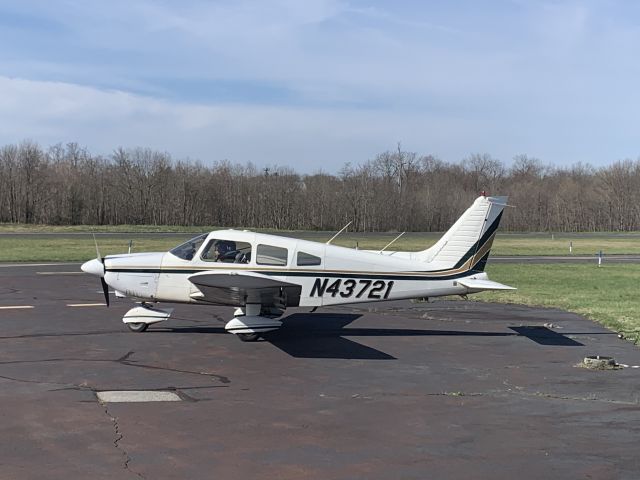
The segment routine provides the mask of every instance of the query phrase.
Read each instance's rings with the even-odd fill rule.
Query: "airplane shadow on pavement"
[[[283,327],[277,331],[264,334],[264,340],[295,358],[383,360],[395,360],[396,358],[384,352],[349,339],[345,337],[405,337],[428,336],[525,337],[541,345],[570,346],[582,346],[583,344],[545,327],[537,326],[510,327],[511,332],[499,332],[392,328],[369,328],[349,327],[347,326],[359,318],[361,314],[345,314],[329,313],[323,314],[297,313],[283,318]],[[226,333],[224,329],[219,327],[175,327],[164,330],[179,333]]]
[[[283,326],[279,331],[264,335],[264,339],[291,356],[297,358],[357,359],[370,360],[395,360],[396,358],[384,352],[343,337],[347,332],[346,326],[360,317],[360,314],[294,314],[283,319]]]

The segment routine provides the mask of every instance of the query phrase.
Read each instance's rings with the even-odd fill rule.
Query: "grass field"
[[[495,264],[488,267],[487,271],[491,279],[503,283],[518,287],[516,292],[485,292],[469,297],[475,300],[559,308],[580,314],[594,320],[615,331],[624,333],[625,337],[636,343],[640,340],[640,302],[638,298],[638,280],[640,276],[640,264],[605,264],[601,267],[591,264],[529,264],[525,266],[517,264]]]
[[[206,231],[221,228],[219,227],[178,226],[160,225],[55,225],[21,224],[0,223],[0,233],[85,233],[89,232],[98,233],[146,233],[150,232],[163,233],[199,233]]]
[[[198,233],[208,231],[209,227],[191,227],[186,233],[183,227],[160,227],[126,226],[105,227],[79,226],[68,227],[18,226],[0,224],[0,262],[65,261],[80,261],[96,255],[91,232],[96,233],[102,255],[126,252],[129,240],[133,241],[135,251],[165,251]],[[571,242],[573,255],[595,255],[601,250],[606,254],[640,254],[640,234],[619,234],[615,233],[601,234],[544,234],[507,234],[497,234],[492,251],[492,255],[568,255]],[[332,243],[339,245],[364,249],[381,249],[397,235],[396,233],[343,233]],[[417,251],[428,248],[443,234],[409,232],[391,246],[390,250]],[[332,237],[334,232],[279,232],[272,233],[323,242]]]
[[[0,237],[0,262],[79,262],[96,257],[95,244],[90,234],[72,237],[42,237],[36,236],[27,238],[17,237]],[[181,238],[145,237],[138,237],[134,236],[128,237],[97,237],[100,252],[102,256],[119,253],[126,253],[128,249],[129,238],[133,239],[133,252],[156,251],[166,251],[181,242]],[[185,239],[190,237],[186,234]]]

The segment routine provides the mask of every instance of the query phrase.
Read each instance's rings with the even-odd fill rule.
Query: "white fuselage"
[[[191,259],[183,259],[171,253],[149,253],[109,256],[105,258],[105,280],[108,285],[125,295],[155,302],[188,303],[203,303],[198,296],[198,288],[188,279],[192,275],[201,272],[234,273],[257,273],[279,281],[300,285],[301,292],[297,306],[317,306],[450,295],[467,293],[468,289],[456,282],[461,278],[486,278],[486,274],[462,269],[432,269],[429,264],[414,258],[412,253],[371,252],[278,236],[231,230],[212,231],[206,239],[213,238],[250,244],[253,253],[260,246],[273,246],[286,250],[286,264],[270,265],[270,260],[255,254],[245,263],[220,263],[211,261],[201,256],[206,240]],[[317,265],[300,264],[301,258],[320,259]]]

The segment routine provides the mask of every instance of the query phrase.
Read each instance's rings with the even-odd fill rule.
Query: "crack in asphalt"
[[[592,397],[567,396],[544,392],[527,392],[523,390],[516,390],[508,389],[504,390],[498,389],[494,389],[484,392],[445,391],[441,392],[409,393],[387,392],[381,392],[370,394],[362,394],[358,393],[351,395],[352,399],[372,400],[378,397],[412,397],[416,398],[433,397],[455,397],[459,398],[472,397],[503,397],[507,395],[514,395],[518,396],[548,399],[574,401],[597,402],[612,404],[631,406],[636,406],[640,405],[640,399],[633,401],[618,400]],[[340,398],[337,396],[320,394],[324,398]]]
[[[640,397],[634,401],[630,401],[602,398],[595,396],[571,396],[539,391],[533,392],[524,391],[524,388],[505,381],[506,390],[495,389],[485,392],[449,392],[407,393],[380,393],[372,395],[354,394],[351,398],[371,399],[375,396],[413,396],[417,397],[436,396],[460,397],[495,396],[508,394],[532,398],[545,398],[558,400],[596,402],[632,406],[640,405]],[[69,361],[115,363],[131,367],[203,376],[215,379],[226,386],[231,383],[228,377],[208,372],[192,371],[139,363],[129,358],[136,352],[130,351],[116,359],[57,358],[33,360],[20,360],[0,362],[0,366],[28,363],[45,363]],[[0,379],[26,383],[55,385],[83,391],[99,391],[98,387],[91,387],[87,385],[64,382],[33,380],[4,375],[0,375]],[[172,390],[176,391],[211,388],[214,386],[185,386],[179,387],[173,386],[150,390]],[[185,400],[196,401],[189,396],[184,394]]]
[[[359,393],[351,395],[351,399],[358,399],[369,400],[373,399],[377,396],[382,397],[404,397],[409,398],[438,397],[480,397],[487,396],[487,393],[475,392],[447,391],[443,392],[407,393],[386,392],[369,395],[365,394],[359,394]],[[334,396],[322,394],[322,398],[339,398]]]
[[[82,390],[86,390],[93,391],[92,388],[85,385],[80,384],[76,384],[65,382],[59,382],[45,381],[24,379],[16,377],[12,377],[4,375],[0,375],[0,379],[3,379],[17,382],[38,384],[45,385],[53,385],[62,386],[75,389]]]
[[[109,418],[114,428],[115,438],[113,442],[114,447],[120,452],[124,458],[123,464],[123,468],[140,478],[145,478],[143,475],[130,468],[131,457],[128,452],[119,444],[123,437],[117,418],[109,412],[108,408],[106,403],[99,401],[100,404],[103,408],[104,412]],[[45,381],[41,381],[17,378],[4,375],[0,375],[0,378],[18,382],[35,384],[64,386],[64,389],[55,389],[58,390],[64,390],[69,389],[95,392],[95,388],[80,384]]]
[[[130,465],[132,459],[128,452],[120,443],[124,436],[123,432],[121,430],[117,417],[111,414],[106,403],[100,401],[99,403],[103,408],[104,412],[110,420],[113,426],[114,433],[115,437],[113,443],[114,447],[120,452],[124,459],[123,464],[123,469],[135,475],[139,478],[145,478],[142,474],[132,469]]]
[[[117,363],[125,366],[178,373],[204,376],[217,380],[223,384],[227,384],[231,383],[228,377],[209,372],[186,370],[141,363],[129,359],[136,352],[130,351],[117,359],[99,359],[73,358],[55,358],[31,360],[17,360],[0,362],[0,366],[5,365],[25,364],[34,363],[49,363],[71,361],[105,363]],[[71,385],[68,383],[57,383],[61,385]],[[38,383],[56,383],[54,382],[35,382]]]
[[[22,339],[37,338],[57,337],[74,336],[83,336],[102,335],[123,333],[127,333],[120,330],[115,330],[111,331],[101,331],[79,332],[51,333],[41,333],[29,334],[10,336],[0,336],[0,340]]]
[[[115,363],[127,366],[161,370],[180,373],[205,376],[224,384],[230,384],[228,377],[211,373],[177,369],[152,365],[135,363],[130,358],[134,355],[135,351],[130,351],[116,359],[89,359],[67,358],[57,358],[34,360],[19,360],[0,362],[0,365],[32,364],[70,361]],[[131,456],[121,443],[124,436],[117,417],[111,413],[107,403],[97,400],[112,424],[115,437],[112,444],[121,454],[123,458],[122,468],[139,478],[145,478],[142,474],[131,468]],[[64,388],[55,389],[52,391],[71,390],[89,391],[96,393],[100,389],[84,384],[78,384],[70,382],[61,382],[26,379],[4,375],[0,375],[0,379],[24,383],[46,385],[53,385]],[[187,389],[224,387],[228,385],[212,386],[184,387],[167,387],[163,389],[175,391],[182,400],[194,402],[198,400],[180,390]]]
[[[10,287],[4,287],[0,289],[0,295],[15,295],[21,293],[21,290],[19,289],[14,288]]]
[[[229,384],[230,382],[229,378],[225,376],[220,375],[207,372],[201,372],[185,370],[171,368],[169,367],[161,367],[152,365],[144,364],[140,364],[127,361],[122,362],[118,362],[124,365],[154,370],[168,371],[170,372],[181,373],[206,376],[210,378],[215,378],[221,383],[225,384]]]
[[[387,392],[372,394],[353,394],[350,398],[367,400],[382,396],[387,397],[436,397],[440,396],[447,397],[497,397],[507,395],[513,395],[534,398],[544,398],[558,400],[594,402],[631,406],[640,406],[640,398],[630,401],[611,399],[607,398],[572,396],[537,391],[529,392],[518,386],[504,390],[496,389],[485,392],[469,392],[455,391],[416,393],[405,393]],[[67,388],[52,390],[57,391],[70,389],[76,390],[96,392],[100,389],[86,385],[63,382],[57,382],[32,380],[0,375],[0,379],[26,383],[55,385]],[[226,377],[204,372],[197,372],[152,366],[131,364],[127,362],[118,362],[131,366],[164,370],[175,372],[217,377],[221,383],[230,383],[230,380]],[[170,386],[161,388],[145,390],[168,390],[175,391],[185,401],[199,401],[183,392],[184,390],[205,389],[211,388],[215,386],[183,386],[179,387]],[[0,364],[31,363],[70,360],[78,359],[50,359],[45,360],[2,362]],[[114,360],[93,360],[104,362],[114,362]],[[336,398],[338,397],[322,394],[326,398]],[[128,357],[135,352],[128,352],[123,358]]]
[[[636,401],[627,401],[603,398],[599,398],[595,395],[591,396],[573,396],[537,391],[534,392],[526,391],[524,387],[511,384],[508,380],[504,380],[503,384],[508,390],[494,390],[495,392],[499,392],[526,397],[541,398],[546,398],[560,400],[592,402],[598,402],[608,404],[614,404],[632,406],[640,405],[640,397],[636,396]]]
[[[640,406],[640,400],[636,398],[636,401],[629,401],[601,398],[594,396],[589,397],[571,396],[542,392],[538,391],[534,392],[518,391],[506,391],[505,393],[528,397],[541,398],[545,398],[559,400],[593,402],[609,404],[613,404],[631,406]]]

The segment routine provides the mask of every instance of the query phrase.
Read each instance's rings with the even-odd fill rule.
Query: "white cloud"
[[[59,82],[46,82],[0,77],[0,119],[3,127],[0,131],[0,143],[9,143],[28,138],[46,145],[59,142],[74,141],[87,145],[96,153],[108,154],[118,146],[147,146],[168,151],[178,157],[198,158],[207,161],[227,158],[239,162],[253,161],[258,164],[288,164],[307,172],[322,168],[333,171],[346,161],[361,162],[394,145],[395,141],[414,136],[430,137],[423,129],[427,124],[416,117],[377,111],[345,110],[338,112],[322,109],[237,105],[210,106],[170,102],[118,91],[111,91]],[[436,119],[430,119],[436,129]]]
[[[357,0],[187,1],[115,0],[111,2],[80,0],[49,2],[26,0],[8,6],[27,18],[37,17],[33,24],[0,33],[0,142],[14,142],[28,137],[46,144],[74,140],[105,154],[117,145],[143,145],[167,150],[177,156],[288,164],[310,172],[317,161],[329,170],[337,170],[344,161],[360,162],[401,141],[406,148],[456,161],[472,151],[485,151],[505,160],[522,151],[559,163],[583,160],[599,163],[637,154],[636,118],[640,94],[634,83],[640,68],[637,59],[640,33],[620,12],[596,2],[517,2],[509,9],[503,3],[469,4],[456,8],[417,3],[364,3]],[[224,98],[227,85],[241,93]]]

